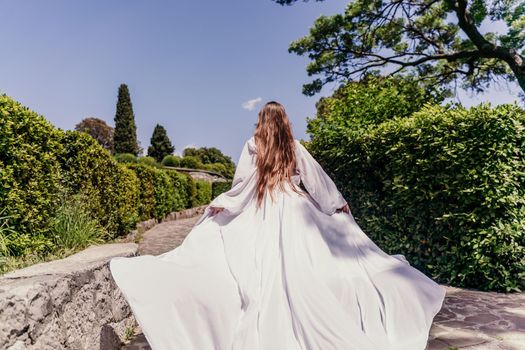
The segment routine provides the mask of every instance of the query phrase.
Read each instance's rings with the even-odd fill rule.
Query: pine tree
[[[129,91],[126,84],[121,84],[118,93],[118,99],[116,108],[114,138],[114,147],[115,153],[130,153],[136,155],[139,153],[139,146],[137,142],[135,119]]]
[[[173,154],[175,149],[172,145],[170,140],[164,127],[158,124],[157,123],[154,130],[150,141],[151,145],[148,149],[148,156],[154,157],[158,162],[161,162],[165,156]]]

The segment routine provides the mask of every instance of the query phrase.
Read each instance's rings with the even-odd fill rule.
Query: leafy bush
[[[17,255],[23,254],[27,251],[45,251],[51,243],[48,235],[49,227],[49,218],[53,216],[60,202],[59,193],[61,189],[62,176],[57,155],[62,149],[61,132],[53,127],[47,120],[4,95],[0,95],[0,207],[5,210],[5,225],[16,232],[17,238],[10,237],[8,250]]]
[[[212,183],[212,199],[216,197],[222,193],[227,191],[231,189],[232,183],[232,181],[229,181],[223,182],[216,181]]]
[[[132,174],[125,170],[125,166],[120,164],[111,157],[110,153],[97,142],[86,134],[75,131],[66,131],[64,138],[64,151],[61,155],[61,160],[66,186],[70,195],[79,193],[83,193],[89,200],[89,209],[93,217],[97,218],[102,226],[113,235],[123,234],[135,224],[138,218],[137,212],[138,202],[138,180],[134,179]]]
[[[195,181],[196,187],[196,192],[195,201],[192,206],[197,206],[204,205],[210,202],[212,197],[212,186],[211,182],[203,180],[197,180]]]
[[[143,164],[134,164],[129,166],[131,170],[133,170],[138,179],[138,185],[139,201],[138,211],[140,220],[147,220],[155,216],[156,197],[155,186],[155,169],[150,167]]]
[[[189,174],[185,173],[182,174],[187,178],[186,195],[189,200],[187,204],[187,208],[189,208],[194,207],[198,205],[197,194],[197,187],[196,180],[192,178]]]
[[[525,289],[525,111],[514,105],[503,105],[493,108],[484,104],[470,109],[434,106],[429,105],[408,117],[394,119],[369,127],[358,134],[348,129],[341,119],[311,123],[308,130],[313,136],[308,148],[334,179],[351,205],[353,214],[365,232],[387,252],[405,254],[410,262],[439,281],[454,285],[490,290],[512,291]]]
[[[229,171],[225,165],[221,163],[214,163],[210,164],[205,164],[203,165],[203,169],[217,173],[227,178],[230,176]]]
[[[191,194],[189,194],[190,180],[194,180],[192,178],[184,174],[171,170],[173,171],[167,171],[167,173],[171,178],[175,192],[174,206],[173,211],[179,211],[191,207],[192,201]]]
[[[203,166],[199,159],[197,157],[193,156],[186,156],[182,158],[180,162],[180,166],[185,168],[198,169],[202,168]]]
[[[176,200],[175,189],[172,178],[168,174],[165,170],[155,169],[154,174],[155,202],[155,206],[154,217],[158,219],[162,219],[166,215],[175,209]]]
[[[75,249],[90,242],[95,242],[98,236],[109,239],[133,229],[139,219],[161,218],[170,211],[183,209],[208,200],[212,190],[204,185],[197,185],[189,175],[177,173],[171,170],[162,170],[145,157],[140,161],[155,167],[135,163],[134,155],[121,154],[114,157],[93,138],[85,133],[74,131],[64,131],[54,127],[42,117],[4,95],[0,96],[0,273],[55,256],[65,249]],[[67,202],[62,203],[62,198],[68,198]]]
[[[136,163],[138,162],[138,158],[133,154],[129,153],[122,153],[114,155],[114,158],[120,163]]]
[[[199,148],[185,148],[183,152],[183,157],[191,156],[196,158],[201,165],[200,165],[195,168],[202,169],[207,169],[207,165],[216,164],[220,164],[222,165],[220,173],[224,176],[228,178],[233,178],[235,170],[235,164],[230,157],[225,155],[218,149],[214,147],[201,147]]]
[[[145,156],[143,157],[139,157],[138,159],[138,163],[146,165],[152,167],[160,167],[159,163],[157,162],[155,158],[149,156]]]
[[[206,200],[206,189],[202,189],[200,194],[195,180],[190,175],[179,173],[173,170],[156,169],[142,164],[129,165],[139,179],[139,214],[142,221],[154,217],[159,219],[172,211],[177,211],[199,205]]]
[[[162,161],[162,165],[164,166],[179,167],[181,162],[181,158],[177,156],[172,155],[168,155],[164,157]]]
[[[310,127],[314,127],[319,123],[327,123],[333,127],[344,128],[362,128],[372,124],[378,124],[396,117],[406,117],[421,109],[424,104],[439,104],[445,98],[442,92],[435,90],[427,90],[419,85],[418,82],[408,77],[397,76],[389,77],[374,76],[370,75],[363,81],[348,82],[337,89],[332,96],[321,98],[317,105],[317,115],[315,119],[308,119]]]

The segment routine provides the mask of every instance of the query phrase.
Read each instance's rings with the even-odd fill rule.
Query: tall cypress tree
[[[150,142],[151,144],[148,149],[148,156],[154,157],[157,161],[161,162],[166,155],[170,155],[174,153],[175,147],[171,143],[164,127],[158,124],[157,124],[154,129]]]
[[[116,108],[114,138],[114,147],[115,153],[130,153],[136,155],[139,153],[139,146],[137,142],[135,119],[130,96],[128,88],[126,84],[121,84],[119,87],[117,104]]]

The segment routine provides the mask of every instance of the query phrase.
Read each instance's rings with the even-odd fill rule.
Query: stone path
[[[442,309],[435,318],[430,334],[427,350],[453,350],[457,349],[474,350],[525,350],[525,293],[504,294],[500,293],[474,291],[450,287],[447,286],[447,295]],[[148,254],[157,255],[168,251],[178,246],[185,238],[199,217],[195,217],[162,223],[145,232],[142,240],[139,244],[139,254]],[[122,348],[126,350],[151,350],[143,334],[138,333],[130,343]]]

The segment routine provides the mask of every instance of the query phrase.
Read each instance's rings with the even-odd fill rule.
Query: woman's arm
[[[211,214],[213,215],[225,209],[232,213],[236,213],[243,205],[246,199],[249,191],[246,191],[247,182],[255,173],[255,147],[253,138],[251,138],[245,142],[238,162],[232,183],[231,189],[222,193],[213,200],[208,207]]]
[[[295,140],[296,146],[297,168],[302,182],[310,195],[318,205],[321,210],[326,214],[331,215],[340,210],[347,212],[348,207],[347,203],[331,178],[326,173],[321,166],[302,144],[297,140]]]

